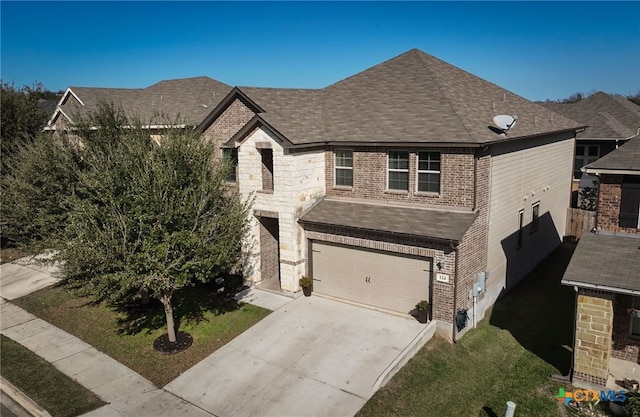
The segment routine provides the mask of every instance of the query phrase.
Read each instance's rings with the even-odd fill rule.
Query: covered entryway
[[[261,266],[260,270],[261,276],[260,287],[273,290],[280,290],[280,284],[279,239],[279,223],[278,218],[259,216],[260,230],[260,256]]]
[[[405,313],[409,313],[420,300],[429,300],[429,287],[431,271],[431,260],[419,257],[319,241],[311,241],[311,274],[314,280],[314,291],[323,294],[388,310]]]

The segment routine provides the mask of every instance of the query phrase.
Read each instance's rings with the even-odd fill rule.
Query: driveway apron
[[[298,298],[279,309],[167,385],[166,390],[217,416],[352,416],[359,410],[381,384],[381,378],[388,377],[432,335],[432,325],[426,326],[414,320],[359,307],[316,296]]]

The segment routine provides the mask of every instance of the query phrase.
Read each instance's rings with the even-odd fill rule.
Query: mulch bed
[[[193,343],[193,339],[191,335],[185,332],[178,331],[176,334],[176,342],[170,342],[167,332],[155,339],[154,344],[154,348],[157,352],[168,355],[175,354],[183,351],[190,347]]]

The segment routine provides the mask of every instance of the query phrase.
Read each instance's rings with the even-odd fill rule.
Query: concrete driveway
[[[13,262],[0,265],[0,297],[10,301],[51,285],[59,281],[60,276],[57,267],[52,265],[42,263],[41,260],[50,255],[31,256],[19,259]]]
[[[387,314],[316,296],[297,298],[279,309],[167,385],[166,390],[217,416],[353,416],[376,391],[433,335],[435,324],[423,325],[412,319]]]

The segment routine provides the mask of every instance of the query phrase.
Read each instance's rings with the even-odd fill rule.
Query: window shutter
[[[640,207],[640,184],[631,184],[623,183],[622,188],[620,208],[619,223],[619,227],[636,228],[640,227],[638,224]]]

